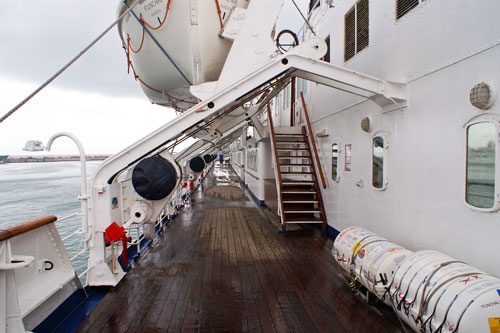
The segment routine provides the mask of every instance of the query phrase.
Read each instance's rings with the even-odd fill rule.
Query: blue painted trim
[[[108,292],[112,288],[108,287],[90,287],[86,286],[84,291],[80,289],[76,291],[69,297],[40,324],[32,331],[36,332],[74,332]],[[61,318],[65,318],[62,321]]]
[[[265,204],[264,200],[261,200],[257,198],[257,197],[248,186],[248,185],[245,184],[245,188],[247,189],[251,196],[254,201],[256,201],[257,204],[259,204],[259,206],[265,206]]]
[[[327,225],[327,234],[333,239],[335,239],[338,235],[340,232],[331,226],[329,225]],[[312,226],[316,227],[314,228],[320,229],[324,232],[326,230],[323,230],[322,225],[316,224]]]
[[[92,287],[88,286],[83,289],[77,290],[70,296],[40,324],[34,330],[34,332],[74,332],[87,317],[97,305],[112,288],[110,287]],[[131,264],[137,260],[144,249],[150,245],[152,240],[143,239],[140,244],[140,249],[138,253],[136,245],[127,249],[127,267],[123,267],[121,255],[118,259],[120,264],[125,271],[129,270]],[[165,217],[162,222],[164,226],[170,224],[171,217]],[[161,229],[158,224],[155,231],[155,238],[157,237]],[[189,200],[192,194],[188,194],[184,202],[181,207]]]
[[[140,256],[144,249],[148,247],[152,242],[154,240],[150,239],[143,239],[140,244],[140,249],[138,253],[137,248],[137,246],[132,246],[127,249],[127,264],[126,268],[123,264],[121,254],[118,258],[118,261],[124,271],[128,272],[131,268],[131,264],[135,262]],[[161,229],[159,225],[158,225],[155,230],[155,234],[154,238],[156,238],[158,235]],[[162,221],[163,225],[167,225],[170,221],[170,218],[166,218]]]

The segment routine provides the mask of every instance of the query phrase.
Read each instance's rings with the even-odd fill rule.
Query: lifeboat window
[[[344,61],[347,61],[369,45],[369,4],[368,0],[360,0],[346,13],[345,18],[344,42],[345,47],[344,54]]]
[[[340,181],[339,180],[338,170],[339,156],[339,148],[340,146],[338,142],[336,142],[332,144],[332,180],[336,182]]]
[[[381,136],[377,136],[373,138],[372,145],[372,186],[377,189],[384,189],[384,138]]]
[[[495,205],[495,186],[496,138],[497,130],[495,124],[491,122],[481,122],[470,125],[467,129],[467,152],[466,175],[466,202],[472,206],[484,209],[492,209]]]
[[[396,19],[398,19],[405,15],[419,4],[420,0],[397,0],[396,3]]]

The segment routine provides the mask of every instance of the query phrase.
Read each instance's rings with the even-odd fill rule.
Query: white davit
[[[390,306],[391,300],[387,295],[386,291],[392,279],[393,273],[400,262],[413,253],[397,244],[380,237],[365,229],[357,227],[351,227],[342,231],[336,238],[332,249],[332,253],[341,267],[350,273],[353,277],[385,303]]]

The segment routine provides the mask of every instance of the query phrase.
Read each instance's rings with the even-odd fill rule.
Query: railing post
[[[316,163],[318,167],[318,172],[320,176],[322,183],[324,189],[326,189],[326,182],[324,177],[323,172],[319,158],[315,142],[314,135],[310,122],[306,106],[303,94],[304,93],[300,92],[303,108],[310,139],[311,139],[311,144],[312,144],[315,157]]]
[[[282,190],[282,183],[280,165],[279,161],[279,157],[275,140],[275,135],[274,128],[271,111],[269,103],[267,105],[268,123],[270,130],[271,137],[271,141],[275,158],[275,163],[276,171],[275,173],[278,177],[278,185],[279,183],[278,192],[279,205],[281,212],[281,219],[284,231],[286,231],[286,223],[284,213],[284,209],[281,190]]]

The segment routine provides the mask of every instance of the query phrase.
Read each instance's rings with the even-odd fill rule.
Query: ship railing
[[[86,233],[83,232],[80,223],[78,228],[63,237],[61,237],[73,265],[76,274],[84,286],[86,283],[86,275],[89,271],[88,262],[88,248],[86,240]],[[78,217],[81,218],[83,214],[81,210],[58,219],[56,223],[61,226],[58,229],[62,236],[64,235],[65,231],[62,226],[62,222],[68,223]],[[76,246],[69,246],[69,244],[80,244]]]

